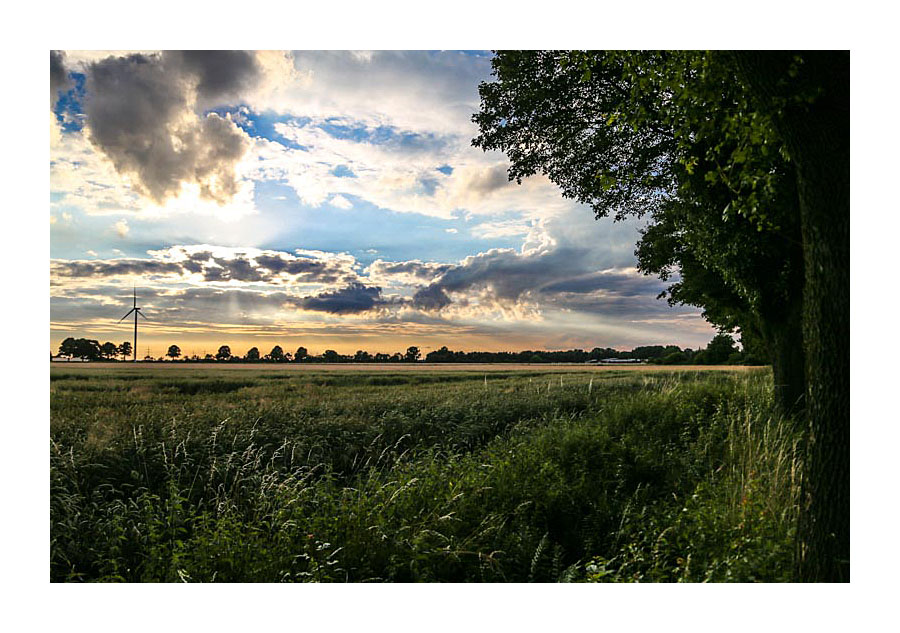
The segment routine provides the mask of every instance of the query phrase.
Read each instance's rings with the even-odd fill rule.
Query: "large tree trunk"
[[[760,321],[760,328],[764,342],[768,350],[773,370],[774,384],[774,399],[777,410],[784,415],[797,415],[803,411],[805,404],[805,396],[807,388],[801,301],[794,301],[792,305],[785,306],[783,314]]]
[[[849,51],[804,53],[795,79],[787,73],[795,55],[781,52],[746,52],[735,54],[739,65],[751,88],[770,113],[797,169],[805,268],[803,320],[808,382],[807,403],[809,430],[803,510],[800,529],[799,571],[802,581],[849,581],[850,540],[849,385]],[[811,100],[795,99],[801,93]]]

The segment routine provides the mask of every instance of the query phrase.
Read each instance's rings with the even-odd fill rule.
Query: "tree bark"
[[[744,52],[735,54],[738,66],[756,97],[769,113],[796,166],[805,268],[803,316],[808,385],[807,397],[808,439],[798,558],[799,578],[806,581],[849,581],[850,541],[849,378],[849,211],[850,189],[849,166],[849,51],[804,53],[795,79],[787,72],[795,58],[791,52]]]
[[[798,415],[803,412],[805,405],[805,396],[807,387],[801,302],[795,299],[792,305],[785,306],[783,314],[761,321],[760,326],[764,342],[769,352],[773,370],[774,386],[774,400],[778,412],[787,416]]]

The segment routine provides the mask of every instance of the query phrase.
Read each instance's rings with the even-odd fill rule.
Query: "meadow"
[[[428,582],[791,581],[800,482],[802,432],[796,424],[773,413],[771,370],[701,371],[570,370],[562,373],[543,366],[505,370],[333,371],[198,367],[50,368],[50,577],[52,581],[251,581]]]

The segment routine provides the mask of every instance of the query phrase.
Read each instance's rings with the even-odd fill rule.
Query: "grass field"
[[[53,366],[50,373],[51,581],[789,581],[801,465],[797,458],[801,437],[790,421],[771,415],[771,373],[766,370],[707,372],[668,368],[664,371],[602,368],[527,366],[488,372],[485,367],[407,367],[303,368],[136,365]]]

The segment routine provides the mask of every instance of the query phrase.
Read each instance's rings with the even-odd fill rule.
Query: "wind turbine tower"
[[[118,321],[121,322],[133,313],[134,315],[134,332],[133,355],[133,362],[136,362],[137,356],[138,314],[145,319],[148,318],[141,312],[141,308],[137,307],[136,302],[136,287],[133,290],[133,308],[124,316]]]

